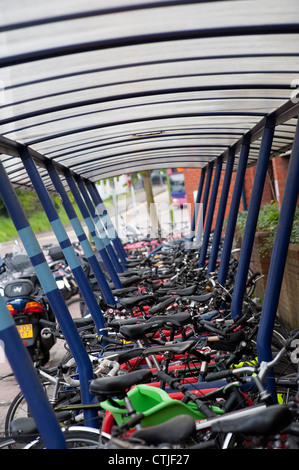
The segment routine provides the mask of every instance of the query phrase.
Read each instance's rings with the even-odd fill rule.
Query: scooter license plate
[[[21,338],[24,339],[28,339],[33,337],[33,328],[32,324],[24,324],[22,325],[16,325],[18,331]]]

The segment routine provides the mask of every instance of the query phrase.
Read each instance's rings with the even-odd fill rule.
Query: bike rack
[[[196,163],[202,168],[191,225],[190,242],[194,238],[198,205],[202,199],[204,234],[200,257],[200,267],[208,261],[208,272],[213,272],[219,251],[220,240],[233,169],[238,152],[239,157],[218,275],[219,284],[225,285],[238,212],[243,193],[246,168],[251,164],[249,156],[255,142],[262,137],[256,162],[256,169],[231,306],[232,318],[242,316],[242,305],[266,174],[276,128],[291,119],[297,119],[297,125],[267,282],[257,342],[259,361],[271,359],[271,340],[281,287],[290,236],[298,195],[299,167],[299,106],[298,101],[286,100],[282,106],[269,114],[258,110],[247,113],[243,110],[186,112],[160,111],[158,116],[142,114],[134,118],[122,116],[107,123],[104,118],[72,127],[52,131],[48,138],[71,137],[73,133],[100,131],[109,127],[113,136],[116,127],[149,122],[159,119],[163,123],[173,119],[191,118],[202,119],[201,139],[205,134],[205,119],[211,117],[241,119],[248,116],[261,119],[242,135],[244,128],[250,128],[250,124],[245,124],[238,140],[219,155],[207,153],[202,160],[193,154],[188,163]],[[64,178],[76,202],[115,288],[123,287],[119,275],[126,270],[126,254],[102,200],[93,182],[31,147],[43,141],[38,137],[25,145],[0,136],[0,149],[2,153],[20,159],[38,195],[57,238],[92,314],[98,329],[104,326],[103,314],[95,301],[64,228],[36,166],[42,166],[61,198],[71,224],[97,279],[106,302],[114,305],[115,299],[73,208],[60,176]],[[2,160],[0,166],[0,194],[25,248],[78,365],[83,402],[89,404],[94,398],[89,391],[89,382],[93,377],[91,363],[41,249],[15,192]],[[244,37],[248,38],[266,34],[298,34],[298,23],[290,23],[286,18],[283,24],[224,25],[220,27],[199,28],[179,32],[169,31],[118,38],[110,38],[87,43],[80,43],[17,54],[0,59],[0,67],[11,67],[25,63],[82,53],[159,43],[166,44],[181,40],[202,40]],[[13,371],[29,405],[42,437],[49,448],[65,448],[64,439],[51,407],[43,393],[38,378],[9,312],[0,295],[0,336]],[[163,95],[171,102],[170,96],[181,93],[226,92],[238,89],[232,84],[222,83],[218,85],[174,86],[151,90],[133,90],[119,95],[83,97],[77,109],[106,103],[121,102],[115,109],[121,111],[125,100],[146,98],[151,106],[155,104],[153,97]],[[129,149],[130,158],[118,165],[99,155],[94,156],[91,165],[99,165],[101,179],[122,172],[135,171],[135,160],[139,151]],[[116,13],[121,14],[122,8],[140,11],[157,7],[166,8],[167,3],[175,6],[200,2],[153,2],[149,5],[126,6],[95,12],[95,16]],[[222,167],[226,163],[226,168],[209,260],[206,256]],[[169,157],[162,150],[172,152],[174,147],[158,145],[159,165],[172,161],[174,166],[184,166],[184,153]],[[38,109],[34,108],[15,116],[8,115],[3,121],[4,125],[39,117]],[[150,136],[138,134],[139,127],[135,133],[117,137],[115,148],[120,148],[127,138],[131,145],[135,139],[145,139]],[[77,107],[75,103],[61,104],[56,101],[56,105],[42,110],[47,115]],[[88,409],[84,414],[86,424],[97,427],[97,411]],[[151,156],[143,155],[136,166],[141,169],[151,168]],[[251,84],[251,90],[268,90],[270,84]],[[165,57],[159,60],[165,65],[184,59]],[[78,12],[67,15],[70,20],[83,19],[85,14]],[[275,388],[270,374],[267,386],[275,398]],[[157,66],[159,61],[150,58],[142,65]],[[21,23],[7,25],[7,31],[22,27]],[[236,52],[219,58],[238,59]],[[36,79],[28,77],[26,85],[34,86]],[[37,26],[35,20],[29,20],[25,27]],[[248,48],[246,59],[257,54]],[[243,90],[246,99],[246,86],[240,83],[238,88]],[[26,129],[27,123],[21,122],[19,131]],[[117,158],[117,153],[111,145],[112,158]],[[286,90],[286,85],[276,84],[277,89]],[[52,23],[62,19],[58,16],[50,18]],[[198,60],[194,54],[187,58],[191,61]],[[115,71],[122,67],[118,64],[110,68]],[[212,189],[210,193],[214,164],[215,171]],[[101,143],[94,148],[101,154]],[[206,60],[215,59],[211,51]],[[50,96],[59,97],[60,89]],[[150,78],[162,80],[162,74]],[[290,57],[296,57],[298,53],[290,52]],[[134,108],[137,104],[129,103],[128,107]],[[213,77],[222,73],[210,72]],[[89,150],[86,142],[82,150]],[[67,147],[61,150],[67,156]],[[70,94],[79,90],[69,89]],[[27,99],[24,94],[24,110]]]
[[[34,162],[27,149],[25,148],[21,153],[21,158],[43,207],[53,230],[59,243],[67,262],[84,297],[99,332],[104,327],[105,321],[96,299],[85,275],[83,269],[70,241],[66,231],[60,219],[56,210],[39,174]]]
[[[238,166],[236,174],[232,197],[228,219],[222,252],[218,275],[218,279],[221,285],[224,285],[226,281],[233,242],[237,217],[238,213],[242,189],[243,189],[244,180],[246,171],[250,146],[250,140],[248,135],[244,136],[241,148]],[[217,252],[219,248],[219,244],[218,243]]]
[[[93,397],[89,391],[89,382],[93,377],[93,371],[89,358],[68,310],[37,240],[3,166],[0,161],[0,193],[8,211],[37,275],[50,304],[77,363],[79,371],[82,397],[83,403],[92,403]],[[32,387],[35,381],[30,381],[35,372],[32,362],[28,363],[28,354],[22,342],[18,341],[15,350],[15,344],[17,332],[15,325],[11,325],[7,318],[6,309],[1,305],[0,325],[2,325],[1,335],[8,358],[26,398],[30,388],[32,396],[28,402],[33,404],[32,412],[34,417],[40,414],[40,418],[36,421],[38,425],[42,419],[46,425],[40,425],[39,429],[44,440],[49,443],[49,447],[61,446],[61,442],[57,443],[56,432],[51,436],[47,427],[47,419],[51,423],[56,419],[51,408],[44,408],[42,413],[39,405],[40,389]],[[89,426],[98,426],[97,419],[97,413],[93,409],[84,411],[84,417]],[[4,303],[1,296],[2,304]]]
[[[297,126],[285,186],[286,190],[283,197],[277,229],[270,264],[262,309],[262,313],[257,340],[257,345],[260,361],[267,361],[272,359],[271,346],[272,333],[278,305],[288,248],[298,196],[299,166],[299,122],[297,118]],[[270,390],[273,396],[276,400],[275,385],[270,375],[267,380],[266,385],[269,392]]]
[[[261,201],[266,175],[271,149],[275,126],[273,116],[267,118],[263,134],[259,156],[257,164],[248,213],[246,225],[243,238],[238,267],[232,299],[231,308],[232,317],[242,316],[242,305],[252,250]]]
[[[124,249],[121,241],[112,222],[108,212],[105,207],[105,205],[99,193],[95,187],[95,184],[88,180],[85,181],[85,182],[90,195],[94,202],[98,214],[102,221],[103,225],[106,229],[109,236],[110,241],[113,245],[116,252],[117,253],[122,264],[122,269],[123,271],[127,270],[126,264],[127,260],[126,259],[127,255]]]
[[[70,220],[72,226],[80,244],[81,244],[84,253],[88,260],[101,289],[103,296],[108,304],[114,301],[113,295],[101,268],[84,231],[71,202],[55,168],[52,162],[47,163],[47,168],[53,184],[61,198],[64,208]],[[110,271],[110,259],[104,263],[109,273]],[[110,274],[117,275],[113,269]]]
[[[93,220],[91,217],[89,212],[77,187],[72,175],[68,171],[65,175],[67,182],[77,204],[79,208],[94,242],[106,266],[109,273],[113,278],[115,282],[115,287],[119,285],[119,281],[115,270],[104,243],[102,239],[98,235],[99,231],[97,231]],[[106,293],[107,298],[109,294],[110,299],[112,295],[111,291],[108,285],[106,290],[110,290],[110,292]],[[112,305],[114,302],[109,301]]]
[[[96,210],[84,186],[83,181],[79,178],[77,178],[77,183],[87,207],[92,217],[103,242],[106,247],[109,256],[114,266],[116,272],[119,273],[124,272],[121,266],[114,250],[107,235],[105,227],[104,227],[100,218],[97,214]]]
[[[206,172],[206,168],[204,167],[201,172],[198,188],[196,196],[195,204],[191,223],[191,230],[188,239],[190,242],[190,246],[195,236],[196,224],[200,209],[200,203],[202,195],[204,184]]]
[[[13,372],[23,392],[37,426],[46,445],[50,449],[65,449],[65,441],[59,425],[47,398],[45,394],[28,353],[25,348],[17,330],[13,319],[1,295],[0,296],[0,338],[4,345],[5,354],[12,367]]]
[[[235,153],[234,149],[230,149],[228,157],[226,164],[226,169],[223,184],[219,206],[217,216],[213,237],[211,251],[208,262],[208,272],[210,273],[214,271],[216,264],[219,248],[220,241],[224,218],[225,210],[227,205],[227,201],[229,190],[233,169],[235,158]]]
[[[199,263],[200,267],[204,267],[206,259],[206,255],[210,236],[210,232],[215,208],[216,200],[219,184],[223,160],[223,157],[219,157],[216,162],[212,189],[208,208],[206,221],[204,229],[203,241],[200,252],[200,256]]]

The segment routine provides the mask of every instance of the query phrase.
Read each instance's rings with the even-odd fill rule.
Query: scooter
[[[42,319],[51,321],[55,321],[55,317],[44,293],[38,282],[34,283],[32,276],[32,280],[25,278],[19,278],[8,282],[4,288],[4,297],[7,307],[14,319],[19,334],[31,357],[33,362],[43,366],[49,361],[51,348],[55,345],[56,339],[51,332],[40,323]]]
[[[78,293],[78,287],[76,282],[67,264],[62,250],[59,245],[47,245],[43,247],[48,249],[48,253],[46,257],[47,262],[52,272],[57,285],[65,301],[70,299],[70,298]]]

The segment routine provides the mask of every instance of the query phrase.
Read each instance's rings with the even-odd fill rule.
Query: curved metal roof
[[[272,151],[278,153],[288,150],[292,144],[298,112],[298,98],[294,95],[299,82],[299,17],[298,0],[175,1],[101,0],[73,1],[0,0],[0,49],[1,85],[0,145],[1,159],[14,185],[30,186],[30,181],[18,156],[20,145],[28,146],[33,156],[42,163],[47,158],[53,160],[58,168],[66,167],[92,181],[139,170],[180,166],[202,168],[234,147],[237,155],[245,135],[251,142],[249,164],[254,164],[258,158],[259,142],[267,117],[272,116],[276,125]],[[48,189],[52,186],[46,170],[40,170]]]

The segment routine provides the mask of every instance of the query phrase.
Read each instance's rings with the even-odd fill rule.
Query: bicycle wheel
[[[19,418],[24,418],[32,416],[27,402],[21,390],[15,397],[12,402],[8,409],[5,419],[5,437],[11,437],[10,429],[12,421]],[[71,411],[72,409],[71,405],[75,405],[79,404],[81,400],[80,395],[76,390],[65,390],[67,391],[60,390],[60,395],[56,406],[64,407],[65,410],[68,410],[67,405]],[[53,396],[54,387],[53,383],[46,381],[42,381],[43,389],[50,400]],[[61,418],[61,422],[64,422],[63,415]],[[67,420],[67,416],[65,419]]]
[[[27,402],[22,391],[20,391],[15,397],[11,403],[7,411],[5,419],[5,437],[11,437],[10,430],[10,425],[13,420],[19,418],[30,417],[31,413]],[[53,383],[46,381],[41,381],[43,387],[48,397],[51,397],[53,393],[54,387]]]
[[[78,297],[68,301],[66,304],[72,316],[73,317],[77,318],[84,317],[89,311],[87,307],[86,303],[83,297]]]
[[[75,427],[64,431],[64,436],[66,444],[67,449],[74,449],[97,448],[102,447],[100,443],[100,433],[98,430],[90,428],[83,428]],[[42,439],[38,439],[25,448],[34,449],[47,449]]]

